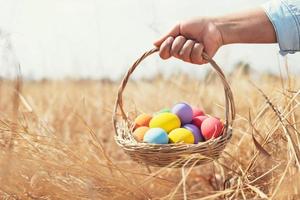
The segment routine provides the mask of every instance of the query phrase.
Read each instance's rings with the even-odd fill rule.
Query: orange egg
[[[144,114],[140,114],[135,120],[134,122],[135,126],[134,124],[134,129],[138,128],[139,127],[144,126],[148,127],[149,125],[149,123],[152,118],[152,116],[148,114],[142,113]]]
[[[145,133],[151,128],[144,126],[137,128],[133,133],[133,135],[136,141],[137,140],[139,142],[143,142],[144,137]]]

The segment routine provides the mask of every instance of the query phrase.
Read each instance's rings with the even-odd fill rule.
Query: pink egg
[[[209,118],[208,117],[204,115],[200,115],[202,116],[197,116],[192,119],[192,124],[193,124],[199,128],[201,127],[201,125],[205,119]]]
[[[193,114],[193,118],[199,116],[205,115],[204,111],[199,108],[195,107],[192,108]]]
[[[205,139],[206,140],[210,139],[211,138],[215,138],[219,137],[222,133],[223,127],[224,126],[222,122],[218,119],[214,117],[207,117],[209,118],[205,119],[201,125],[201,132]]]

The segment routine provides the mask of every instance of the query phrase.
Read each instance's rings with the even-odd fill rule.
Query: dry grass
[[[233,138],[218,161],[199,167],[182,169],[150,168],[150,172],[146,167],[131,161],[114,142],[111,120],[112,108],[118,84],[107,81],[61,81],[25,82],[17,89],[15,82],[5,81],[0,82],[0,194],[3,199],[300,199],[299,151],[300,137],[298,129],[299,119],[299,91],[300,84],[299,77],[289,77],[285,79],[268,75],[252,76],[238,72],[229,77],[237,106],[237,117],[234,127]],[[152,81],[131,82],[126,90],[126,109],[133,114],[140,112],[153,112],[183,100],[195,105],[203,106],[208,113],[222,117],[224,112],[221,86],[212,75],[201,81],[181,75],[175,82],[158,78]]]

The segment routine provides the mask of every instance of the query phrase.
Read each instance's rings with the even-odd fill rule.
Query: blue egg
[[[150,128],[145,134],[143,140],[144,142],[154,144],[167,144],[169,140],[167,132],[164,129],[160,128]]]

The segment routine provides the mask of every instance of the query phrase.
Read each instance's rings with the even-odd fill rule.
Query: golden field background
[[[237,112],[232,139],[218,161],[194,168],[178,169],[158,168],[150,167],[150,171],[144,166],[131,161],[115,143],[111,119],[113,106],[119,82],[82,80],[44,81],[15,81],[1,80],[0,87],[0,194],[2,199],[300,199],[299,147],[300,143],[299,124],[299,93],[300,81],[299,77],[287,76],[282,77],[265,74],[251,74],[241,66],[227,76],[234,94]],[[165,79],[160,76],[153,80],[131,81],[125,91],[125,109],[133,116],[141,112],[153,113],[165,107],[169,107],[179,101],[185,101],[193,105],[203,107],[207,113],[224,118],[223,95],[222,86],[213,72],[208,74],[204,79],[200,80],[183,75],[170,79]]]

